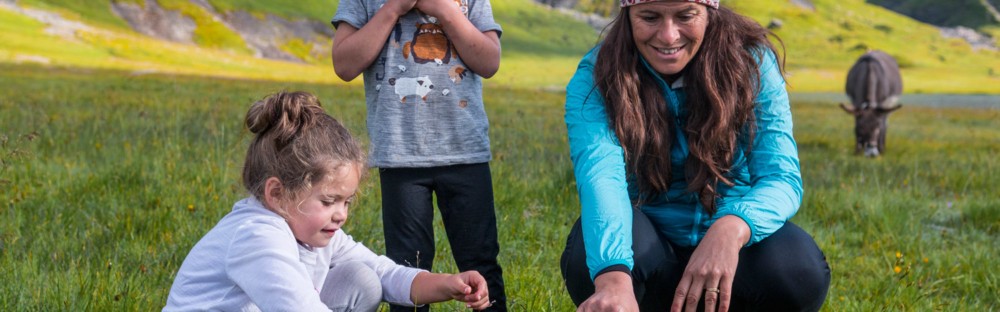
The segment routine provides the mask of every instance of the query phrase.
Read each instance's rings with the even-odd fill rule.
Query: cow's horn
[[[893,110],[897,109],[902,106],[898,104],[897,103],[899,99],[899,96],[890,96],[880,103],[879,102],[878,108],[879,108],[883,110]]]
[[[849,107],[845,105],[845,104],[841,102],[839,105],[843,110],[850,114],[855,114],[855,110],[854,110],[853,106]]]

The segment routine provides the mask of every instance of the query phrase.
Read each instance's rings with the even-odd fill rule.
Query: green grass
[[[175,272],[194,243],[216,223],[244,193],[238,183],[242,157],[249,137],[240,124],[248,104],[275,90],[306,90],[317,94],[328,112],[340,119],[357,135],[365,138],[363,90],[357,86],[152,75],[136,76],[121,72],[0,65],[0,140],[0,207],[0,280],[17,281],[0,284],[0,310],[151,310],[163,306]],[[994,192],[1000,181],[1000,111],[907,107],[891,115],[887,155],[876,160],[852,156],[852,120],[832,103],[793,103],[806,192],[804,204],[793,221],[812,233],[828,258],[834,277],[824,311],[923,310],[991,311],[1000,308],[1000,276],[996,271],[1000,257],[1000,202]],[[491,123],[496,206],[509,304],[514,311],[569,311],[573,308],[559,275],[558,261],[566,235],[579,210],[562,120],[561,93],[488,86],[484,94]],[[345,229],[376,252],[383,250],[377,176],[373,171],[362,185],[365,190]],[[455,270],[446,239],[437,220],[438,248],[434,270],[447,273]],[[449,302],[444,310],[461,310],[461,306]]]

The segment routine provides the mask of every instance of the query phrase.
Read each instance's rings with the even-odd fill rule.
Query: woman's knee
[[[375,271],[363,263],[359,262],[346,262],[337,264],[330,269],[320,295],[324,303],[334,311],[375,311],[382,300],[382,292],[381,281]]]
[[[738,268],[736,278],[747,281],[754,281],[749,283],[767,284],[767,293],[763,294],[765,300],[781,306],[781,310],[796,311],[814,311],[819,309],[825,299],[830,283],[830,270],[823,253],[810,235],[793,224],[787,222],[784,227],[770,237],[750,248],[741,257],[741,268]]]

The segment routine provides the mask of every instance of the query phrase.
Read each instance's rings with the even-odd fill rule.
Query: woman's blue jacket
[[[710,216],[704,211],[695,194],[686,191],[684,164],[689,153],[687,142],[680,129],[686,118],[686,103],[682,76],[670,86],[643,60],[644,67],[656,76],[670,110],[677,119],[674,140],[671,148],[672,178],[669,191],[643,203],[639,209],[646,214],[660,233],[674,244],[681,246],[696,246],[714,221],[723,216],[732,215],[742,218],[749,225],[751,236],[748,245],[758,242],[772,234],[797,212],[803,193],[796,142],[793,137],[792,117],[784,80],[780,73],[775,56],[769,49],[759,49],[761,78],[755,111],[757,128],[749,158],[744,155],[745,147],[737,150],[728,176],[735,186],[718,186],[717,212]],[[581,207],[581,218],[588,265],[592,279],[603,269],[622,264],[631,270],[633,265],[632,240],[632,207],[630,197],[635,195],[626,174],[623,150],[610,126],[602,97],[595,86],[593,74],[598,48],[593,48],[583,59],[568,85],[565,106],[565,119]]]

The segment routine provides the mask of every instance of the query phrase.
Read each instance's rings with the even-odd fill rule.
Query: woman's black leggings
[[[818,311],[823,304],[830,282],[830,270],[823,254],[809,234],[790,222],[786,222],[784,226],[767,238],[741,250],[732,288],[731,311]],[[633,225],[633,240],[634,264],[631,272],[635,294],[641,311],[667,311],[672,303],[674,293],[694,248],[676,246],[661,237],[645,215],[639,211],[635,211]],[[578,306],[596,291],[588,270],[580,220],[576,221],[568,237],[567,244],[561,259],[561,268],[567,289],[574,303]]]

